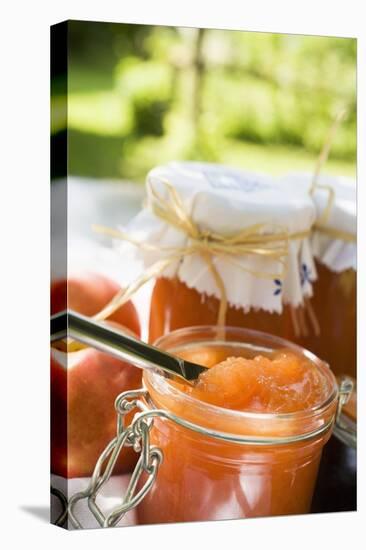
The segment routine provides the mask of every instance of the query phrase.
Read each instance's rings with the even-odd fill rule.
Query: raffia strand
[[[347,113],[344,109],[338,112],[330,128],[316,163],[309,191],[310,195],[314,193],[316,189],[325,189],[328,193],[328,202],[318,221],[319,225],[324,225],[328,222],[330,214],[334,204],[335,196],[334,190],[330,185],[320,184],[318,182],[320,173],[328,158],[334,138],[340,125],[345,120]]]

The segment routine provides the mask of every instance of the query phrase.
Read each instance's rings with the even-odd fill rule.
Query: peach
[[[118,394],[124,391],[141,387],[141,369],[92,348],[80,346],[76,351],[62,351],[57,344],[51,350],[51,472],[68,478],[90,476],[100,454],[108,443],[116,434],[116,413],[114,407],[114,401]],[[120,288],[115,282],[96,274],[85,274],[78,277],[54,281],[51,286],[51,313],[57,313],[67,307],[88,316],[92,316],[102,309],[113,297]],[[109,318],[114,327],[124,327],[140,336],[140,327],[137,313],[132,303],[128,302],[120,308]],[[120,473],[130,471],[136,462],[136,454],[130,447],[122,450],[115,472]]]

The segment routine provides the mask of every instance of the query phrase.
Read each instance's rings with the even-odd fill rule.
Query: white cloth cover
[[[164,182],[168,181],[177,191],[183,202],[185,210],[199,229],[217,233],[225,236],[234,234],[255,224],[265,224],[262,234],[272,233],[280,228],[291,234],[310,230],[315,218],[315,209],[311,198],[285,181],[280,183],[268,176],[212,164],[190,163],[174,163],[153,169],[147,176],[147,180],[160,195],[167,198],[168,190]],[[304,297],[312,294],[311,282],[315,272],[309,237],[290,240],[286,275],[282,282],[279,278],[282,268],[278,261],[254,255],[229,257],[222,255],[214,257],[213,261],[224,282],[228,299],[231,305],[248,310],[252,308],[281,313],[283,302],[297,306],[302,303]],[[123,229],[136,240],[158,246],[159,250],[147,251],[128,243],[115,242],[126,262],[140,260],[146,269],[159,260],[171,256],[171,248],[189,246],[189,236],[156,216],[150,208],[152,199],[148,191],[146,204],[142,211]],[[177,276],[183,282],[202,293],[220,298],[220,293],[210,271],[199,253],[185,256],[168,267],[162,274],[167,277]],[[271,273],[275,275],[270,279],[256,276],[248,271]]]
[[[335,194],[334,202],[331,208],[329,217],[325,224],[325,228],[336,229],[356,236],[357,230],[357,213],[356,196],[357,192],[356,179],[326,175],[318,177],[318,185],[331,187]],[[314,256],[333,271],[340,272],[351,268],[357,270],[357,246],[356,241],[350,242],[343,240],[319,231],[314,231],[311,241]],[[308,173],[289,173],[280,180],[304,190],[305,194],[310,189],[313,175]],[[313,194],[317,215],[317,220],[322,219],[322,215],[327,206],[329,199],[329,192],[323,188],[317,188]]]

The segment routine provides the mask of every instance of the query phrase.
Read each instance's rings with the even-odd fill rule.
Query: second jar
[[[314,225],[311,243],[315,262],[316,272],[308,274],[313,280],[313,294],[299,313],[304,313],[305,307],[310,307],[318,325],[317,332],[310,330],[294,335],[293,340],[310,350],[328,363],[337,376],[347,375],[356,378],[356,300],[357,256],[356,233],[357,226],[356,209],[356,182],[350,178],[329,176],[324,175],[319,178],[312,194],[316,209],[317,217]],[[302,189],[307,193],[312,184],[312,175],[304,173],[288,174],[284,179],[295,189]]]

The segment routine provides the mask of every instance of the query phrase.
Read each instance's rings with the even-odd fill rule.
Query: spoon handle
[[[204,367],[177,357],[155,347],[147,344],[142,341],[105,324],[100,323],[73,311],[69,310],[57,314],[51,317],[51,342],[65,338],[70,337],[80,342],[112,355],[120,359],[127,361],[140,368],[145,369],[162,370],[171,375],[177,376],[185,380],[192,381],[196,379],[200,373],[207,369]]]

